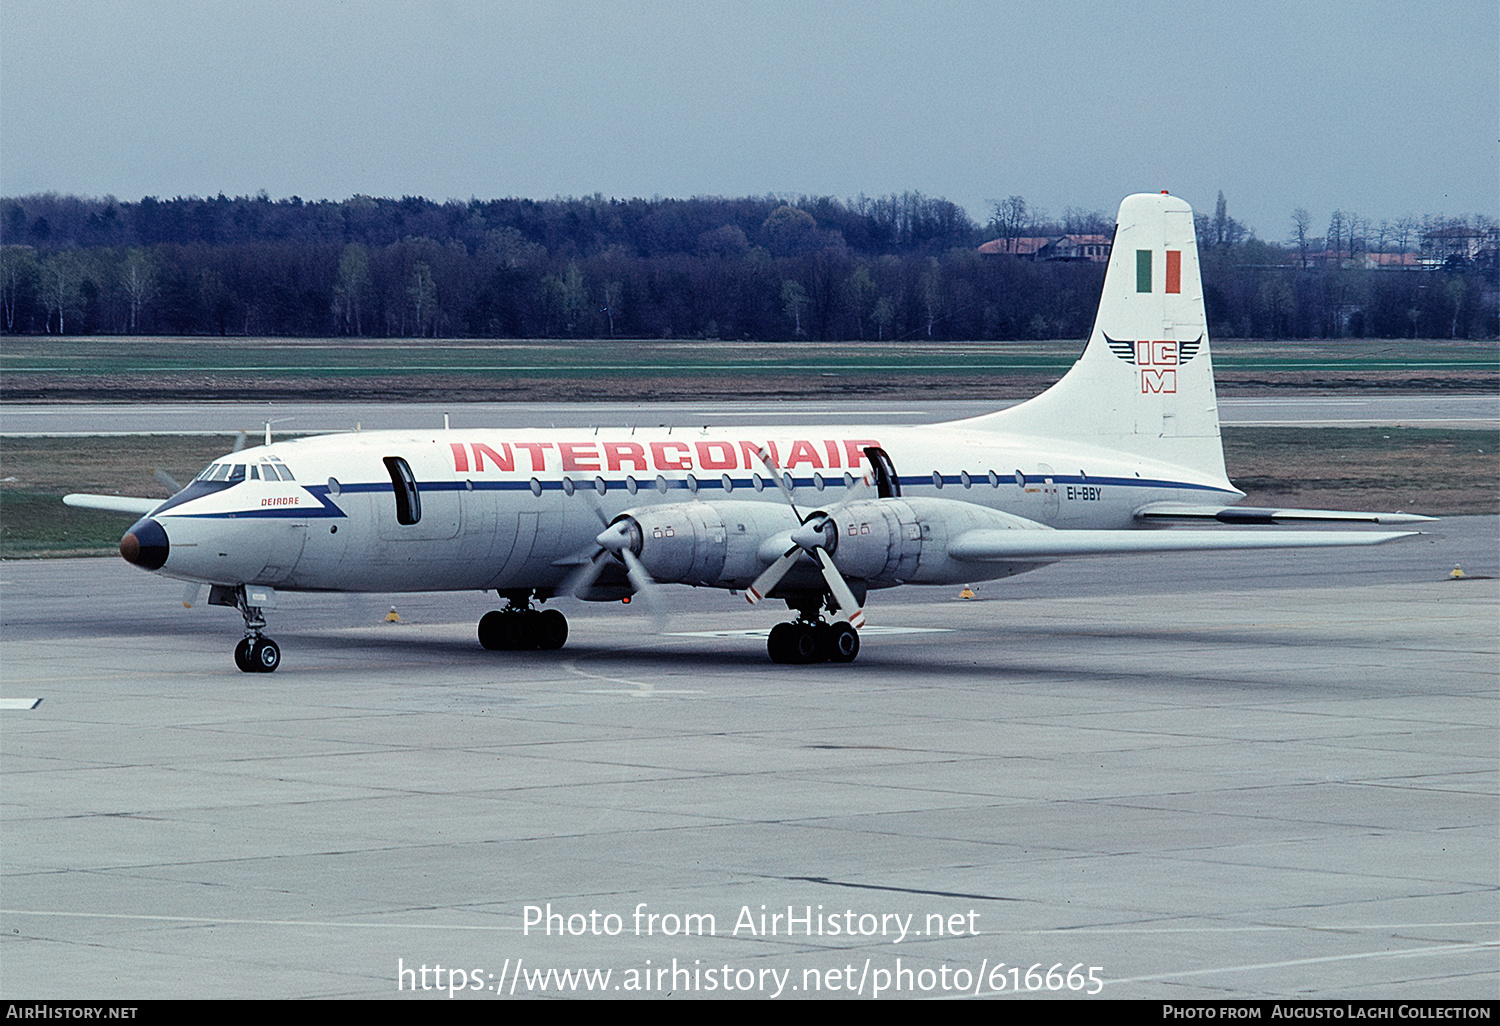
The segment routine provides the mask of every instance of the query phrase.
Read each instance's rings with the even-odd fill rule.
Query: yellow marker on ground
[[[970,585],[965,585],[959,596],[960,599],[974,599],[976,596]]]
[[[393,605],[385,618],[385,622],[400,622],[400,618],[394,606]]]
[[[1461,568],[1461,566],[1456,564],[1448,577],[1451,579],[1462,579],[1466,577],[1466,575]]]

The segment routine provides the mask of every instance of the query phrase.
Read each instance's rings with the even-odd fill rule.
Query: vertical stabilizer
[[[1085,442],[1188,468],[1225,480],[1213,372],[1191,205],[1164,193],[1127,196],[1121,206],[1096,320],[1086,350],[1065,376],[1047,391],[1016,407],[964,422],[970,428]]]

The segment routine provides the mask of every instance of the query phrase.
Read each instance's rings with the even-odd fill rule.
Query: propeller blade
[[[665,611],[659,595],[659,587],[634,552],[629,548],[624,548],[619,552],[626,565],[627,577],[635,591],[657,624],[657,632],[661,633],[664,625]]]
[[[153,468],[155,480],[167,488],[174,495],[182,490],[182,486],[177,481],[164,471],[160,469]]]
[[[843,578],[825,549],[818,547],[814,551],[821,566],[824,578],[840,610],[848,614],[849,623],[856,629],[864,625],[863,612]]]
[[[797,507],[790,488],[786,481],[784,472],[776,465],[769,450],[764,447],[755,453],[781,492],[799,521],[804,518]]]
[[[758,604],[777,585],[800,555],[800,546],[795,545],[775,561],[744,591],[749,604]]]
[[[609,528],[610,520],[603,511],[598,501],[597,495],[591,490],[586,492],[580,489],[574,493],[584,498],[584,503],[594,514],[604,527]]]
[[[598,548],[565,579],[559,589],[562,593],[575,597],[581,593],[589,590],[597,579],[608,555],[607,549]]]
[[[237,434],[231,450],[232,453],[237,453],[244,449],[248,440],[248,436],[246,431],[240,429]]]

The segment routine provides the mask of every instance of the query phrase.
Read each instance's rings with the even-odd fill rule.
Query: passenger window
[[[383,461],[392,480],[395,497],[397,523],[404,525],[413,525],[419,522],[421,514],[418,486],[414,476],[408,464],[404,459],[396,457],[385,457]]]

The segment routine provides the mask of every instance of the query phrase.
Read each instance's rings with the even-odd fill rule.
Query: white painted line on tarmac
[[[30,710],[36,708],[42,700],[41,698],[0,698],[0,710]]]

